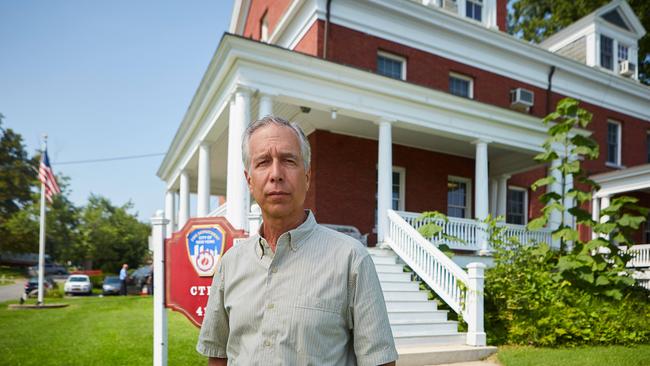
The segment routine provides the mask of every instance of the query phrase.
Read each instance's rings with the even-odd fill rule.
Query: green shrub
[[[89,277],[93,288],[101,289],[103,284],[103,281],[105,276],[103,275],[93,275]]]

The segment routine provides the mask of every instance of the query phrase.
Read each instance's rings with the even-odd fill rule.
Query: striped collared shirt
[[[388,319],[385,303],[373,262],[367,251],[357,240],[319,225],[310,211],[307,220],[297,228],[280,236],[274,253],[266,241],[258,235],[254,235],[229,250],[220,261],[218,273],[214,278],[206,311],[196,350],[205,356],[228,358],[228,365],[377,365],[394,361],[398,358]]]

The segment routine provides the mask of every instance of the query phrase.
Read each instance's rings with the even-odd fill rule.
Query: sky
[[[42,134],[48,134],[48,153],[55,173],[70,177],[69,197],[78,206],[84,205],[91,193],[107,197],[116,205],[122,205],[131,200],[140,221],[148,221],[155,211],[164,208],[164,184],[155,174],[164,156],[90,163],[65,164],[71,162],[161,153],[166,152],[224,32],[228,30],[233,0],[187,0],[183,1],[121,0],[102,1],[76,0],[0,0],[0,112],[4,115],[3,126],[21,134],[30,156],[40,148]]]

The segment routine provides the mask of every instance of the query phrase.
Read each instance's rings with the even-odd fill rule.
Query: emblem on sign
[[[223,229],[218,225],[211,226],[201,225],[191,227],[186,237],[187,250],[190,262],[200,277],[209,277],[214,275],[218,259],[223,253],[225,245],[225,234]]]

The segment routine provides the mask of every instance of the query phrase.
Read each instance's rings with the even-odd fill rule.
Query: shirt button
[[[273,303],[269,303],[267,306],[268,309],[272,309],[274,308],[274,304]]]
[[[273,273],[277,273],[278,269],[277,271],[277,267],[273,267],[271,271]]]
[[[271,346],[271,342],[269,340],[265,340],[267,341],[264,341],[264,345],[265,347],[269,347]]]

